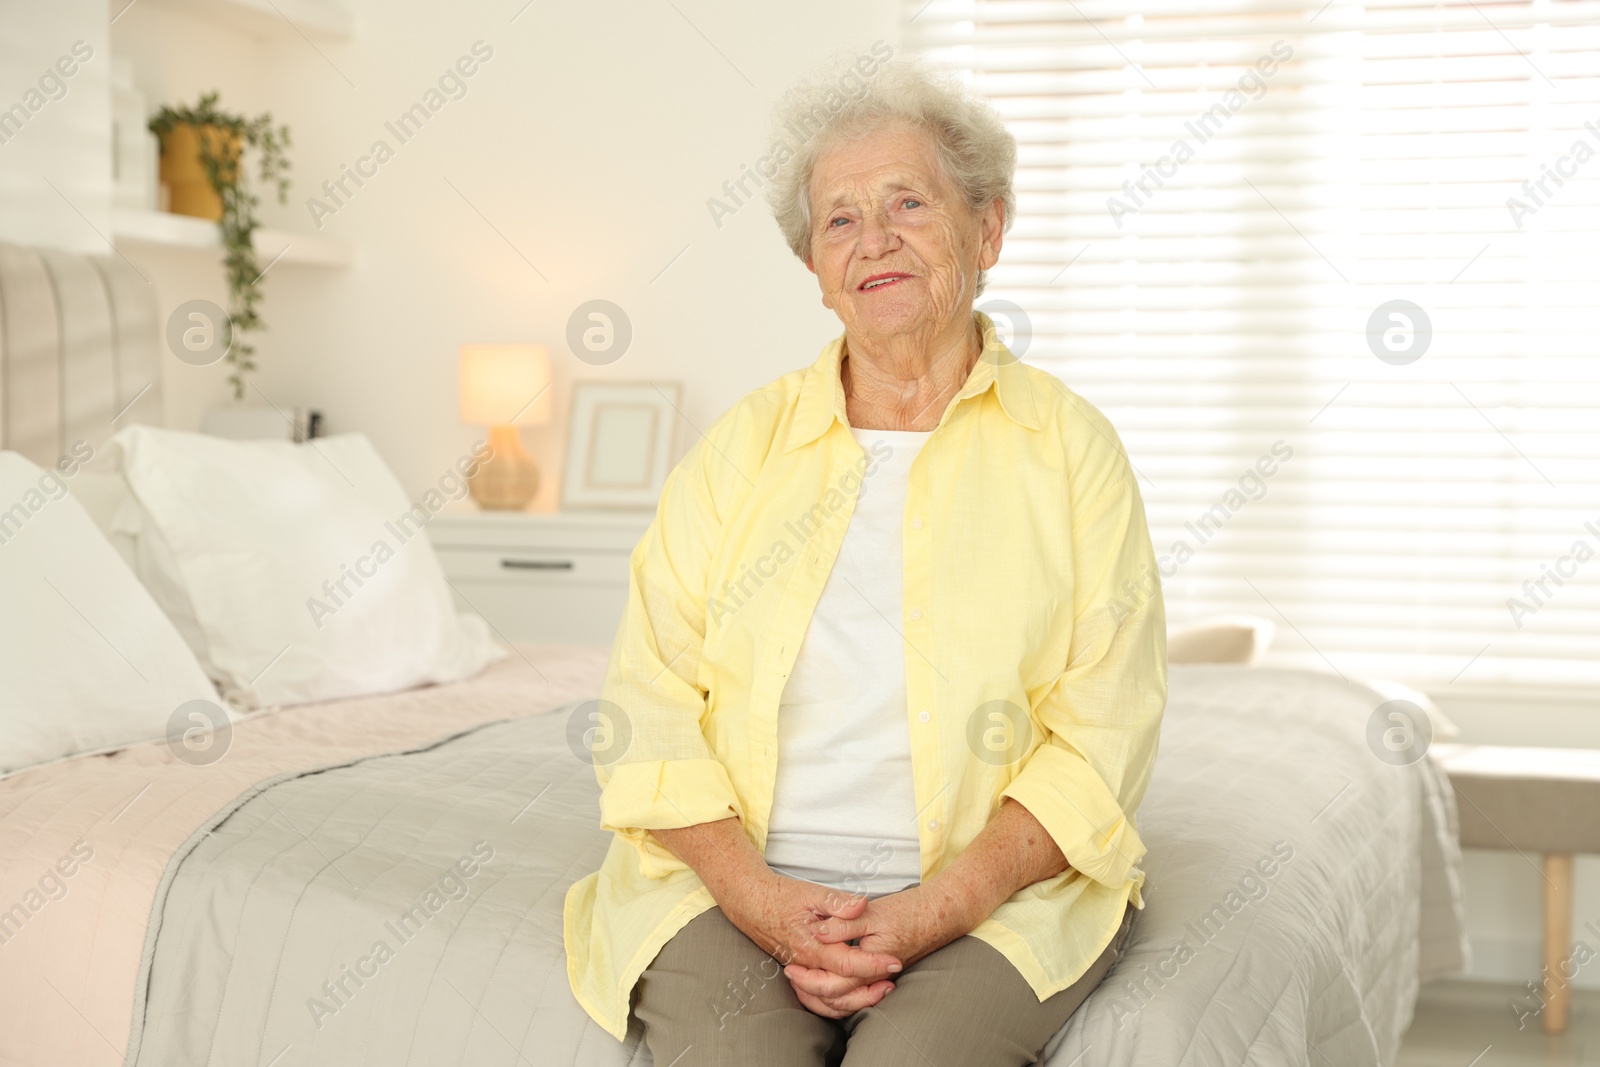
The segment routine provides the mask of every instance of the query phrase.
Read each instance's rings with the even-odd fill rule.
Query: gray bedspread
[[[599,864],[609,837],[598,829],[598,791],[592,766],[580,762],[566,745],[567,707],[531,717],[491,724],[422,749],[270,781],[247,794],[173,860],[146,943],[146,988],[137,1002],[128,1063],[159,1067],[186,1065],[373,1065],[633,1063],[638,1035],[623,1045],[588,1019],[571,995],[565,972],[561,919],[565,888]]]
[[[262,783],[238,799],[174,857],[158,894],[143,960],[127,1063],[152,1067],[195,1065],[618,1065],[650,1062],[636,1022],[622,1044],[588,1020],[568,990],[561,939],[562,898],[570,883],[598,866],[608,839],[599,829],[595,775],[568,747],[567,708],[469,731],[420,750],[371,758]],[[1409,1018],[1419,978],[1462,962],[1452,796],[1428,760],[1400,768],[1376,759],[1365,743],[1366,719],[1381,700],[1364,687],[1307,671],[1174,667],[1160,760],[1139,820],[1150,850],[1148,902],[1123,961],[1049,1047],[1046,1064],[1376,1064],[1390,1061]]]

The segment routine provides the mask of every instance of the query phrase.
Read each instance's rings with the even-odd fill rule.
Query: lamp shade
[[[464,423],[488,426],[505,425],[543,425],[550,421],[552,411],[550,354],[547,346],[536,344],[464,344],[459,349],[458,377],[460,418]]]

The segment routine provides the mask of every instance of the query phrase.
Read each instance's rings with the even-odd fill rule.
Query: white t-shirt
[[[873,462],[779,703],[777,778],[764,858],[781,874],[872,897],[895,892],[922,881],[904,666],[905,648],[901,630],[905,496],[911,463],[931,432],[850,429]]]

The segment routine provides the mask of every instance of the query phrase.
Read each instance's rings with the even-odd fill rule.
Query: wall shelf
[[[311,39],[333,42],[351,39],[353,20],[349,11],[313,0],[145,0],[146,3],[183,12],[230,28],[257,39],[270,41],[296,39],[302,34]]]
[[[122,247],[148,247],[221,251],[217,225],[209,220],[156,211],[136,211],[117,209],[113,214],[112,230],[115,243]],[[353,252],[348,245],[321,236],[262,228],[255,232],[255,248],[263,267],[276,261],[278,265],[293,264],[332,268],[348,267],[353,262]]]

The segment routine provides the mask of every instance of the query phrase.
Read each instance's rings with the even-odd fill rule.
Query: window
[[[981,305],[1015,326],[1025,359],[1051,371],[1113,419],[1139,473],[1173,622],[1229,611],[1267,615],[1280,625],[1273,661],[1442,687],[1600,685],[1600,58],[1600,4],[1581,0],[1291,5],[1260,2],[1158,4],[1132,15],[1123,4],[1085,0],[909,0],[907,45],[963,70],[1019,139],[1018,216]]]

